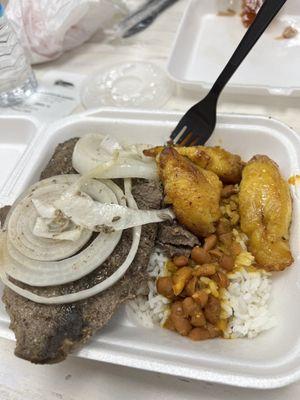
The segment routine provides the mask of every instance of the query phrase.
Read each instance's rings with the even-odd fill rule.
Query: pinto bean
[[[182,307],[182,302],[178,301],[175,301],[171,306],[171,312],[170,316],[172,317],[173,315],[180,316],[184,317],[183,305]]]
[[[211,235],[206,238],[205,239],[205,243],[203,247],[204,250],[208,252],[208,251],[213,249],[216,246],[217,242],[217,236],[215,235]]]
[[[227,271],[232,271],[234,267],[234,258],[231,256],[224,254],[221,258],[219,262],[220,267],[226,270]]]
[[[193,275],[198,277],[199,276],[210,276],[215,274],[217,269],[217,265],[215,264],[204,264],[202,265],[196,266],[193,272]]]
[[[200,265],[202,264],[209,263],[211,260],[209,253],[202,248],[198,246],[196,246],[192,249],[191,256],[192,260],[196,262],[196,263]]]
[[[157,291],[160,294],[169,299],[170,299],[174,298],[173,283],[172,278],[170,277],[161,277],[159,278],[158,278],[156,283]]]
[[[176,267],[182,267],[188,265],[188,257],[187,257],[183,255],[179,256],[175,256],[173,259],[173,263],[174,263]]]
[[[198,327],[193,329],[189,332],[189,333],[188,337],[192,340],[197,341],[210,339],[210,334],[208,330],[206,328],[202,327]]]
[[[211,338],[213,339],[213,338],[221,336],[222,333],[220,329],[213,325],[209,323],[206,326]]]
[[[221,305],[219,300],[213,296],[211,295],[209,295],[208,301],[204,309],[204,314],[207,321],[213,324],[217,323],[220,318],[221,309]]]
[[[223,253],[220,249],[216,248],[217,249],[214,249],[209,252],[210,254],[211,255],[217,258],[221,258],[223,254]]]
[[[185,318],[180,316],[174,315],[172,317],[172,321],[176,330],[179,334],[183,336],[187,336],[192,329],[192,326],[188,319]]]
[[[200,308],[198,304],[194,301],[192,297],[187,297],[183,300],[182,305],[185,317],[189,317],[200,311]]]
[[[204,291],[203,289],[196,292],[192,295],[193,300],[198,304],[199,304],[201,308],[205,307],[205,306],[207,303],[208,299],[208,295],[205,290]]]
[[[202,311],[200,311],[196,313],[191,317],[191,324],[195,327],[201,327],[205,325],[206,324],[206,320],[204,315]]]
[[[164,324],[164,328],[165,328],[172,331],[176,331],[176,329],[172,319],[170,315],[165,322]]]
[[[220,329],[219,329],[215,326],[209,323],[208,322],[206,326],[211,338],[215,338],[221,336],[221,332],[222,333]]]
[[[184,290],[188,296],[192,296],[196,291],[198,280],[195,276],[191,278],[186,285]]]

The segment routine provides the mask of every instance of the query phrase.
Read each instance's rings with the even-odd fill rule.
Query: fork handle
[[[263,33],[280,10],[287,0],[265,0],[254,21],[247,31],[237,48],[208,94],[213,95],[218,98],[224,87],[231,78],[239,66],[248,54]]]

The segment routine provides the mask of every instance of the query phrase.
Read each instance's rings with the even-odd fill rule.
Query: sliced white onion
[[[59,261],[41,261],[33,260],[25,256],[12,246],[8,240],[4,250],[5,266],[6,272],[12,277],[21,282],[26,283],[32,286],[53,286],[72,282],[81,278],[88,274],[97,268],[106,260],[113,251],[120,240],[122,232],[116,232],[108,234],[99,234],[97,238],[86,248],[76,255]]]
[[[137,252],[141,236],[141,227],[135,227],[133,230],[133,239],[131,248],[123,264],[110,276],[102,282],[88,289],[75,293],[60,296],[46,297],[35,294],[28,290],[22,289],[10,281],[5,271],[0,267],[1,278],[4,284],[20,295],[34,302],[45,304],[63,304],[76,302],[99,294],[113,285],[122,278],[132,263]],[[131,188],[130,181],[126,180],[125,183],[125,191],[129,207],[137,209],[136,203],[131,193]],[[6,260],[1,260],[0,264],[3,266]],[[2,239],[2,247],[4,247],[5,240]]]
[[[101,265],[114,250],[120,239],[122,232],[115,232],[107,234],[99,234],[97,238],[86,248],[79,253],[69,258],[54,261],[44,260],[37,260],[25,255],[26,251],[26,246],[20,238],[24,230],[28,229],[28,224],[21,224],[21,230],[20,235],[16,232],[15,225],[10,221],[14,221],[15,215],[22,216],[22,209],[26,213],[28,209],[32,211],[36,212],[35,208],[31,200],[33,196],[40,196],[40,191],[47,190],[46,184],[42,181],[41,188],[36,187],[33,193],[29,196],[24,198],[15,208],[10,215],[8,225],[8,236],[7,243],[4,249],[5,267],[8,274],[12,277],[24,283],[34,286],[50,286],[72,282],[88,274]],[[88,181],[86,190],[92,192],[96,199],[100,200],[103,199],[121,203],[121,205],[125,205],[125,198],[124,193],[112,181],[105,185],[103,182],[95,181],[90,182],[91,187],[88,189]],[[37,240],[41,247],[40,253],[43,251],[48,252],[48,243],[54,247],[64,243],[48,239],[37,238],[33,235],[32,240]],[[56,177],[59,182],[64,181],[64,176]],[[69,245],[73,242],[66,242],[65,245]],[[35,249],[29,248],[29,253]],[[22,208],[22,202],[25,208]],[[29,204],[31,207],[25,207]]]
[[[158,177],[157,172],[157,168],[155,163],[150,163],[137,160],[133,158],[118,158],[114,163],[114,165],[106,171],[102,173],[97,171],[97,167],[100,166],[99,161],[93,163],[87,164],[83,161],[73,161],[73,166],[79,173],[83,175],[88,173],[92,170],[94,171],[93,176],[95,178],[107,179],[130,178],[142,178],[150,180],[156,180]]]
[[[145,224],[161,222],[168,219],[174,219],[175,215],[170,209],[158,210],[132,210],[128,207],[115,204],[109,204],[110,202],[98,202],[94,201],[88,196],[82,194],[82,192],[87,193],[85,186],[86,181],[90,182],[90,178],[94,178],[103,179],[111,175],[111,171],[116,167],[115,160],[111,160],[98,165],[93,169],[89,171],[84,175],[61,196],[58,200],[54,202],[54,207],[62,212],[66,216],[72,220],[74,224],[96,232],[102,232],[122,230]],[[93,138],[98,135],[89,135],[80,140]],[[97,148],[97,142],[94,147]],[[89,156],[92,149],[90,149]],[[147,165],[147,163],[142,164]]]
[[[115,143],[108,148],[107,145],[106,139],[103,135],[95,134],[89,134],[79,139],[75,146],[72,160],[73,166],[80,174],[84,175],[93,170],[94,172],[93,178],[109,179],[126,178],[142,178],[152,180],[157,179],[157,169],[155,161],[151,159],[151,163],[139,154],[138,146],[131,151],[130,148],[123,149]],[[101,169],[101,165],[111,160],[115,160],[114,165],[103,173],[102,169],[97,175],[97,166]]]
[[[78,175],[66,176],[62,175],[45,181],[41,181],[41,185],[34,185],[31,191],[27,192],[24,198],[17,201],[15,206],[13,206],[8,216],[6,225],[10,242],[25,256],[30,259],[42,261],[49,261],[60,260],[71,256],[76,253],[87,243],[93,233],[87,230],[83,230],[78,241],[74,242],[53,240],[37,237],[33,232],[36,220],[38,216],[37,212],[32,200],[37,199],[41,202],[48,200],[53,201],[58,198],[73,184],[79,179]]]
[[[174,219],[174,214],[170,209],[158,210],[134,210],[127,207],[116,204],[104,204],[93,200],[89,197],[83,196],[81,194],[67,195],[62,196],[59,200],[55,201],[54,205],[58,209],[62,211],[62,213],[72,220],[74,224],[96,232],[109,231],[118,231],[151,223],[157,223],[169,219],[169,220]]]
[[[50,219],[51,218],[55,218],[56,211],[55,207],[47,203],[43,203],[40,199],[34,198],[31,200],[35,207],[37,212],[41,217]]]
[[[136,156],[138,159],[143,161],[147,163],[149,162],[149,158],[152,162],[154,160],[144,155],[144,150],[153,148],[153,144],[132,144],[130,145],[124,146],[122,155],[128,154],[129,156],[129,153],[131,157]]]
[[[63,240],[72,241],[74,242],[80,240],[82,233],[82,227],[73,224],[73,228],[61,232],[51,231],[50,225],[54,223],[52,218],[44,218],[38,217],[34,226],[32,233],[36,236],[42,238],[53,239],[61,241]],[[69,225],[71,224],[69,221]]]
[[[95,138],[97,135],[97,139],[101,137],[103,137],[102,142],[101,140],[101,145],[100,149],[99,149],[97,149],[98,153],[99,151],[101,149],[105,151],[109,154],[112,155],[117,151],[122,151],[122,147],[115,138],[114,138],[110,136],[103,136],[99,134],[93,134],[95,135],[91,135]]]

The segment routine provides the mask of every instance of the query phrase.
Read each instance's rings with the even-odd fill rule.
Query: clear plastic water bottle
[[[15,32],[4,14],[4,8],[0,3],[0,107],[13,105],[21,102],[35,92],[37,86],[37,82],[35,76],[27,59],[24,51],[18,40]]]

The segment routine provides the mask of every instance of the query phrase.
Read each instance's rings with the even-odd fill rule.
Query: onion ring
[[[123,264],[110,276],[105,280],[98,284],[88,289],[83,290],[79,292],[59,296],[47,297],[41,296],[33,293],[28,290],[23,289],[11,282],[2,267],[0,270],[1,278],[4,284],[20,295],[34,302],[45,304],[65,304],[80,301],[99,294],[113,285],[122,278],[132,263],[137,252],[141,236],[141,226],[133,228],[133,241],[129,252]],[[125,180],[125,191],[129,206],[133,208],[137,209],[136,203],[131,193],[131,185],[130,180]],[[3,244],[3,233],[2,236],[2,248]],[[5,264],[1,263],[1,266]]]
[[[56,261],[40,261],[26,256],[23,252],[23,243],[19,248],[19,241],[14,241],[15,235],[11,233],[15,227],[10,223],[11,217],[13,221],[14,210],[13,209],[9,217],[6,245],[3,250],[3,256],[5,260],[6,272],[15,279],[24,283],[34,286],[50,286],[72,282],[81,278],[91,272],[102,264],[113,251],[120,240],[122,232],[102,233],[86,248],[79,253],[69,258]],[[126,203],[124,194],[120,188],[112,182],[106,183],[95,181],[90,181],[90,188],[94,195],[101,199],[101,194],[111,192],[114,196],[116,202],[120,202],[122,206]],[[40,245],[44,245],[47,253],[48,244],[52,239],[46,239],[40,238]],[[32,199],[32,194],[39,195],[38,184],[33,186],[34,191],[29,192]],[[63,176],[55,177],[56,183],[64,181],[65,177]],[[41,188],[46,190],[47,186],[42,180]],[[88,192],[88,181],[85,188]]]

